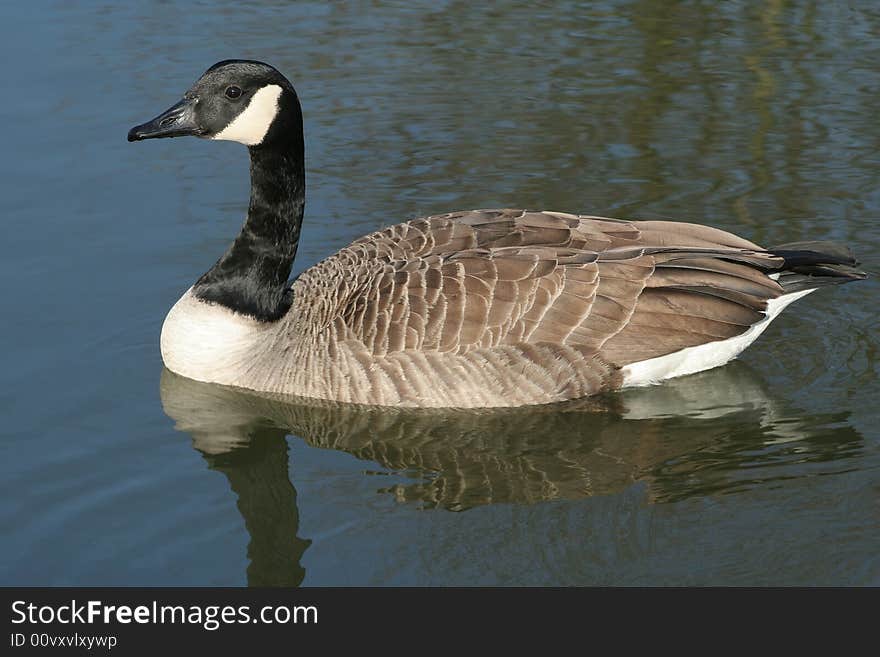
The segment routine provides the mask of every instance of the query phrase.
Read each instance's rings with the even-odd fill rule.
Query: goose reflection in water
[[[295,490],[288,476],[287,433],[300,437],[310,446],[344,451],[413,481],[378,491],[424,507],[460,511],[480,505],[503,503],[528,504],[557,499],[576,499],[618,493],[639,481],[645,486],[648,503],[670,502],[699,495],[740,490],[793,475],[785,466],[797,463],[834,461],[861,449],[864,441],[845,421],[846,413],[807,417],[769,394],[759,376],[743,362],[659,385],[556,406],[485,410],[394,409],[346,405],[286,397],[269,396],[189,380],[164,370],[161,379],[162,404],[178,430],[191,434],[194,448],[203,454],[210,468],[225,474],[238,498],[238,506],[250,535],[248,581],[252,585],[297,585],[305,575],[299,561],[311,542],[297,537],[299,520]]]
[[[299,586],[306,573],[300,563],[301,557],[312,541],[298,538],[299,516],[295,491],[288,474],[289,455],[285,429],[277,427],[260,415],[225,406],[227,400],[233,400],[229,390],[187,380],[164,370],[161,382],[161,393],[164,410],[175,420],[177,429],[191,434],[194,448],[202,454],[211,469],[224,474],[238,499],[237,504],[249,535],[247,581],[250,586]]]

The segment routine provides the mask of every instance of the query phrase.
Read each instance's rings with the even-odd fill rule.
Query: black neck
[[[200,299],[221,304],[235,311],[252,316],[261,321],[274,321],[283,316],[290,307],[291,297],[285,291],[298,244],[304,209],[305,186],[303,141],[301,119],[298,126],[284,126],[286,139],[273,135],[275,126],[262,145],[250,147],[251,195],[247,218],[238,237],[216,264],[198,280],[193,289],[195,295]]]

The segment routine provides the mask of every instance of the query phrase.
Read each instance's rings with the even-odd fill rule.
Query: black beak
[[[128,133],[128,142],[157,138],[161,138],[191,135],[201,135],[205,132],[196,124],[194,110],[197,99],[189,99],[185,98],[152,120],[132,128]]]

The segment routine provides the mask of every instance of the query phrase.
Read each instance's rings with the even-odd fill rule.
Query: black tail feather
[[[784,263],[780,270],[779,283],[787,293],[844,283],[867,278],[867,274],[857,269],[859,263],[848,247],[832,242],[808,241],[785,244],[769,249],[769,252],[784,259]]]

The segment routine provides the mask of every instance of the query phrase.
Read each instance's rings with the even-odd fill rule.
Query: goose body
[[[251,201],[244,229],[227,252],[171,309],[162,328],[161,351],[167,368],[187,378],[261,391],[364,404],[433,407],[503,407],[561,402],[627,386],[645,385],[722,365],[743,351],[787,304],[821,286],[864,278],[848,250],[829,243],[802,243],[767,249],[724,231],[702,225],[661,221],[627,221],[563,213],[502,209],[459,212],[411,220],[362,237],[288,283],[303,215],[305,186],[301,112],[292,85],[273,68],[259,62],[230,60],[211,67],[178,104],[152,121],[132,129],[129,140],[189,134],[246,143],[251,153]]]

